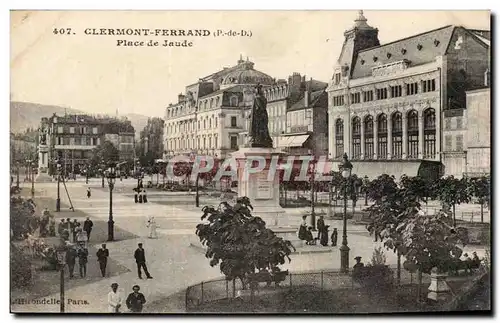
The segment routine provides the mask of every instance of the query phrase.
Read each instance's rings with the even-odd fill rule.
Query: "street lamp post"
[[[114,223],[113,219],[112,200],[112,194],[116,178],[116,165],[114,162],[110,162],[108,170],[106,176],[108,181],[110,196],[109,212],[108,229],[108,241],[114,241]]]
[[[346,153],[344,153],[342,162],[339,166],[339,170],[340,170],[344,179],[345,179],[344,184],[344,204],[343,225],[343,229],[342,244],[340,248],[341,262],[341,266],[340,271],[346,274],[349,270],[349,254],[350,248],[348,247],[347,234],[347,189],[353,165],[349,161]]]
[[[19,166],[19,162],[16,162],[16,177],[17,175],[16,183],[17,181],[17,186],[18,188],[20,184],[20,180],[19,178],[20,174],[19,173],[20,171]]]
[[[365,175],[363,179],[363,186],[365,197],[365,206],[368,206],[367,194],[368,190],[367,189],[369,181],[369,180],[368,176]]]
[[[35,175],[34,173],[35,163],[33,160],[30,165],[31,167],[31,196],[33,200],[35,195],[34,180]]]
[[[56,166],[57,180],[57,191],[56,208],[56,212],[60,212],[60,183],[61,169],[61,165],[59,161],[58,161]]]
[[[101,165],[102,165],[101,170],[102,181],[101,185],[103,189],[105,186],[104,180],[105,174],[104,175],[105,164],[104,160],[102,160]]]
[[[66,255],[67,251],[64,245],[60,245],[56,250],[56,254],[60,271],[60,312],[63,313],[65,312],[65,289],[64,284],[65,286],[64,277],[64,270],[66,263]]]
[[[316,161],[314,158],[311,162],[311,174],[310,178],[311,198],[311,226],[313,231],[316,231],[316,225],[315,202],[314,189],[315,179],[315,175]]]

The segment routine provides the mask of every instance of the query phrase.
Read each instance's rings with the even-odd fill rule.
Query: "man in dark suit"
[[[143,244],[139,243],[137,248],[134,254],[134,257],[136,261],[139,279],[142,279],[141,267],[143,269],[148,279],[153,279],[148,271],[146,264],[145,254],[145,250],[142,248]]]
[[[109,256],[109,251],[106,247],[106,244],[102,244],[102,246],[97,252],[97,260],[98,260],[102,276],[103,277],[105,277],[106,272],[107,260]]]
[[[138,313],[142,312],[143,306],[143,304],[147,302],[146,301],[144,295],[141,293],[139,293],[140,288],[138,285],[134,285],[133,288],[133,293],[130,293],[127,298],[126,301],[127,308],[132,312],[138,312]]]
[[[317,231],[318,229],[317,239],[320,240],[321,238],[322,233],[323,235],[323,230],[325,226],[325,223],[323,215],[320,215],[319,219],[317,221]],[[327,238],[328,240],[328,237]]]
[[[92,230],[93,224],[93,223],[88,216],[87,218],[84,222],[83,229],[87,234],[87,239],[90,240],[90,235]]]

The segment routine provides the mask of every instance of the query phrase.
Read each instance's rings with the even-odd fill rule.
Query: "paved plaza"
[[[194,195],[149,190],[147,204],[135,204],[133,196],[133,188],[137,182],[131,179],[116,182],[116,188],[113,193],[113,211],[116,230],[127,232],[120,241],[107,242],[111,260],[127,270],[119,270],[110,277],[93,279],[73,287],[69,286],[66,292],[66,299],[76,301],[66,305],[66,312],[107,312],[107,296],[112,282],[117,282],[123,298],[130,292],[133,285],[138,284],[147,301],[143,312],[183,311],[183,304],[161,308],[157,308],[167,296],[184,291],[187,286],[222,276],[218,268],[210,266],[201,249],[191,245],[199,245],[195,232],[195,226],[201,222],[201,208],[194,207]],[[56,216],[56,223],[61,218],[72,217],[83,223],[87,215],[95,222],[104,223],[108,220],[109,210],[109,191],[107,187],[101,188],[101,179],[91,179],[87,185],[83,179],[67,182],[67,188],[76,212],[69,212],[69,201],[63,186],[61,184],[61,213],[54,212],[57,194],[56,183],[36,183],[36,196],[55,201],[50,211]],[[340,268],[340,256],[338,247],[334,247],[330,252],[294,254],[290,263],[283,267],[292,271],[304,271]],[[376,244],[368,234],[364,226],[348,224],[348,238],[351,251],[351,259],[360,255],[365,263],[369,262]],[[148,268],[154,280],[138,280],[136,266],[133,254],[139,242],[144,243]],[[15,312],[59,312],[59,305],[37,305],[32,303],[28,305],[12,305],[11,309]],[[280,221],[280,225],[298,227],[300,217],[305,210],[287,209],[286,213]],[[149,239],[146,223],[149,216],[154,216],[159,224],[159,239]],[[338,228],[340,246],[342,222],[327,219],[325,224]],[[90,244],[96,250],[105,240],[105,234],[101,234],[98,242],[91,238]],[[387,264],[396,264],[396,255],[392,252],[386,252]],[[37,299],[59,299],[59,293],[55,291],[49,295],[42,295]],[[215,199],[209,200],[203,197],[199,206],[218,203]],[[32,299],[29,292],[16,294],[16,297]],[[92,188],[92,198],[86,198],[86,187]],[[88,264],[96,262],[96,255],[91,253]],[[76,304],[79,299],[87,304]],[[483,254],[485,250],[479,250],[478,254]],[[318,249],[326,247],[317,246]]]

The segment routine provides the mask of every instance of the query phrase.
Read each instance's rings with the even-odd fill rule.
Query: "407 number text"
[[[53,30],[53,34],[58,35],[73,35],[75,34],[74,31],[73,33],[71,28],[54,28]]]

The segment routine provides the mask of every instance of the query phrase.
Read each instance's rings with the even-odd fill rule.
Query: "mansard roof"
[[[436,57],[445,55],[449,43],[453,34],[455,27],[450,25],[385,44],[360,51],[353,69],[352,78],[360,78],[370,76],[372,68],[381,65],[388,64],[399,61],[406,60],[410,61],[412,66],[420,65],[434,61]]]

